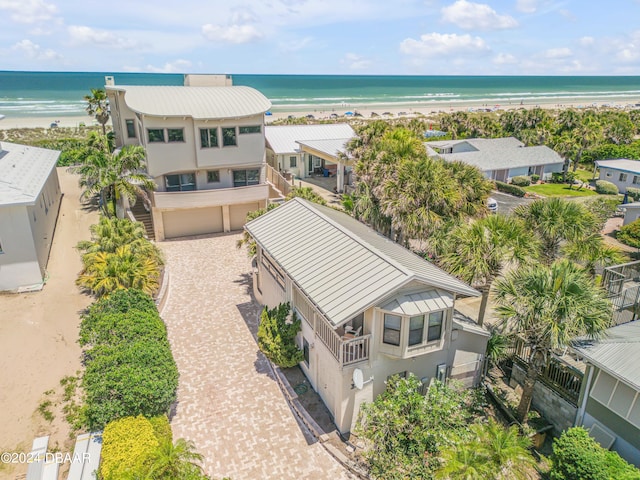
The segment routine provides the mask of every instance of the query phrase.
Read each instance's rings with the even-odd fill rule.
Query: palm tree
[[[565,242],[579,242],[597,231],[597,219],[581,204],[561,199],[557,197],[536,200],[528,205],[521,205],[515,209],[514,214],[523,220],[527,229],[536,235],[541,243],[541,257],[548,266],[559,257],[561,245]]]
[[[205,478],[202,472],[201,462],[203,461],[204,456],[196,452],[194,443],[181,438],[174,443],[169,439],[164,439],[154,453],[150,460],[148,472],[146,478],[154,480],[183,480],[199,478]]]
[[[499,276],[507,264],[515,262],[519,265],[535,258],[538,245],[536,241],[517,218],[500,215],[492,215],[471,224],[464,224],[455,229],[450,235],[448,241],[448,251],[441,260],[441,264],[445,270],[478,288],[483,293],[478,318],[478,324],[483,325],[487,307],[490,290],[494,280]]]
[[[464,442],[460,440],[453,444],[441,450],[441,467],[435,472],[435,478],[446,480],[486,480],[492,478],[492,466],[488,463],[486,458],[479,450],[477,442],[473,441],[469,442]]]
[[[106,93],[103,89],[91,89],[91,95],[85,95],[84,99],[87,103],[86,110],[88,114],[95,117],[95,118],[102,127],[103,133],[106,137],[106,124],[109,119],[109,112],[108,101]]]
[[[529,350],[526,373],[521,400],[517,409],[517,418],[522,422],[527,416],[535,384],[552,351],[567,345],[576,337],[586,335],[593,338],[598,336],[608,327],[611,317],[611,306],[604,291],[595,285],[589,274],[579,266],[568,260],[561,260],[549,266],[541,264],[519,268],[508,273],[505,277],[496,281],[495,292],[496,312],[504,321],[506,332],[520,339]]]
[[[288,195],[287,194],[286,201],[297,197],[322,205],[326,205],[326,201],[317,193],[310,187],[294,187]]]
[[[613,246],[607,245],[604,241],[603,236],[599,233],[595,233],[577,242],[573,242],[567,245],[562,249],[565,256],[569,259],[581,264],[593,277],[596,273],[596,266],[607,267],[613,265],[624,263],[628,259],[621,250]]]

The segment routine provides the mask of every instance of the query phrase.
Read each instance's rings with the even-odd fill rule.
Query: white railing
[[[341,355],[342,353],[341,364],[345,366],[369,359],[369,354],[371,335],[367,334],[368,335],[359,336],[352,339],[346,340],[343,341]]]
[[[286,196],[292,191],[292,185],[276,170],[272,167],[266,163],[266,178],[268,182],[272,184],[274,188],[281,192],[282,196]]]

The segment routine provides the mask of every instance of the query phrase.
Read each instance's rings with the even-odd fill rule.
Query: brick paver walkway
[[[353,478],[318,444],[308,444],[270,372],[267,362],[258,349],[252,332],[256,332],[259,308],[250,295],[251,283],[251,267],[245,251],[236,250],[235,244],[241,235],[233,234],[160,243],[171,275],[169,297],[163,313],[180,376],[177,407],[172,423],[174,438],[185,438],[194,442],[199,452],[205,456],[205,471],[215,478],[230,476],[233,480],[290,479],[330,479]]]

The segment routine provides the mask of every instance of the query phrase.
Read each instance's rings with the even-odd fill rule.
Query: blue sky
[[[229,1],[211,0],[147,1],[143,0],[0,0],[0,14],[4,21],[0,34],[0,70],[82,71],[124,71],[188,73],[356,74],[513,75],[640,75],[640,0],[499,0],[274,0]]]

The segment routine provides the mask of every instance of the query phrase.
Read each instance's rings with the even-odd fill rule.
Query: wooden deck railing
[[[283,196],[287,196],[292,190],[292,185],[276,170],[272,167],[266,163],[266,178],[268,182],[272,184],[274,188],[280,191]]]

